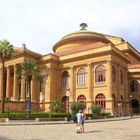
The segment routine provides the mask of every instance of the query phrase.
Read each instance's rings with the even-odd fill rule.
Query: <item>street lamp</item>
[[[133,115],[132,109],[132,105],[131,101],[133,96],[132,95],[132,94],[129,95],[130,101],[130,117],[134,116]]]
[[[119,103],[117,104],[118,108],[118,116],[120,116],[120,109],[121,103]]]

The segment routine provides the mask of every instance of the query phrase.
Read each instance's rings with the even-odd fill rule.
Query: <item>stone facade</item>
[[[14,111],[21,111],[25,110],[26,92],[26,86],[25,81],[26,80],[22,79],[21,83],[18,83],[16,77],[16,70],[20,64],[22,64],[25,59],[31,59],[39,62],[40,66],[40,72],[44,78],[40,83],[36,81],[31,81],[31,94],[32,110],[49,111],[49,107],[51,102],[55,100],[60,100],[64,102],[66,111],[68,110],[69,104],[73,101],[78,101],[86,103],[86,107],[85,111],[90,113],[90,107],[96,104],[100,104],[105,112],[109,112],[114,115],[119,114],[129,114],[131,110],[136,113],[140,112],[139,104],[140,102],[140,53],[133,47],[127,42],[122,39],[123,38],[98,33],[81,29],[80,31],[74,32],[69,34],[65,36],[53,46],[54,53],[43,55],[34,52],[27,49],[24,44],[22,48],[14,48],[14,54],[12,59],[6,61],[5,66],[5,85],[2,81],[2,73],[0,70],[0,92],[4,87],[6,92],[5,99],[5,108]],[[1,91],[0,93],[0,99],[2,99]]]

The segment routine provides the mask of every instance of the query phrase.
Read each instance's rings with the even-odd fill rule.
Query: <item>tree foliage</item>
[[[74,115],[80,110],[84,110],[85,108],[85,103],[83,103],[74,101],[71,103],[71,108],[73,116]]]
[[[95,105],[91,107],[91,110],[94,115],[99,116],[101,112],[102,107],[99,105]]]
[[[62,112],[62,111],[64,108],[64,106],[62,102],[60,101],[56,101],[58,100],[54,101],[53,101],[50,106],[50,110],[53,112]]]
[[[5,80],[4,74],[5,75],[4,73],[5,63],[6,60],[11,58],[13,54],[13,45],[9,44],[11,43],[5,39],[4,40],[0,40],[0,57],[2,65],[2,69],[3,81],[2,80],[3,85],[1,86],[3,86],[2,95],[2,99],[1,103],[2,107],[1,106],[2,110],[2,112],[3,114],[5,110],[4,106],[5,102],[5,93],[6,95],[5,90],[4,88],[6,86],[4,85],[5,83],[4,79]]]
[[[32,78],[30,79],[40,80],[41,79],[38,63],[36,61],[32,60],[24,60],[24,61],[21,65],[17,70],[17,78],[19,81],[23,78],[25,78],[27,81],[30,76]]]
[[[4,40],[0,40],[0,56],[1,60],[5,61],[6,60],[11,58],[13,53],[13,45],[9,44],[11,43],[5,39]]]

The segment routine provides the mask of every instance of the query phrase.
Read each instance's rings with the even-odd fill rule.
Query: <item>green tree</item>
[[[57,101],[53,101],[50,106],[51,111],[54,112],[62,112],[62,111],[64,107],[63,103],[60,101],[55,100]]]
[[[101,112],[102,108],[100,105],[95,105],[91,107],[91,109],[92,113],[96,116],[99,116]]]
[[[26,92],[27,98],[29,98],[31,102],[31,79],[32,80],[40,81],[42,77],[40,75],[39,67],[37,62],[33,60],[24,60],[24,61],[17,70],[17,78],[19,82],[24,78],[26,83]]]
[[[5,111],[5,93],[6,95],[5,91],[5,87],[4,89],[5,85],[4,86],[5,82],[4,80],[5,80],[4,74],[5,75],[4,71],[5,67],[5,61],[11,58],[13,54],[13,45],[9,44],[11,43],[5,39],[4,40],[0,40],[0,57],[2,65],[2,74],[3,80],[2,84],[3,82],[2,88],[3,86],[2,90],[3,88],[2,93],[2,97],[1,106],[2,110],[1,110],[3,114]]]
[[[72,115],[74,116],[79,110],[84,110],[85,108],[85,103],[84,103],[73,101],[71,104]]]

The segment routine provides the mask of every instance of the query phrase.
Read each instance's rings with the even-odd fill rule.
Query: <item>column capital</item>
[[[88,65],[87,66],[91,67],[92,63],[90,62],[86,64]]]
[[[13,65],[14,71],[15,74],[17,70],[17,65],[15,65],[17,64]]]
[[[110,60],[109,58],[107,61],[107,64],[111,64],[112,62],[111,58]]]
[[[70,69],[73,69],[75,65],[73,64],[74,65],[70,65]]]
[[[10,67],[10,65],[9,65],[5,67],[7,68],[5,69],[9,69]]]

